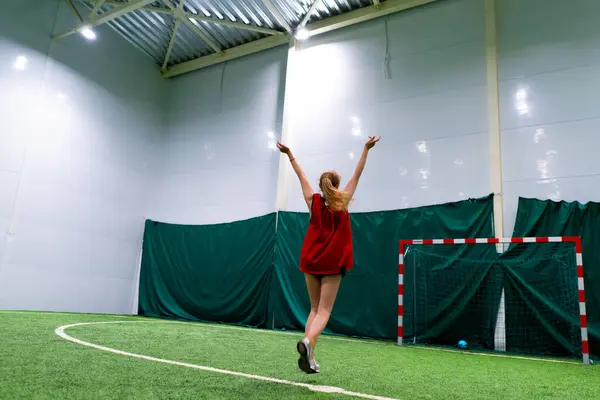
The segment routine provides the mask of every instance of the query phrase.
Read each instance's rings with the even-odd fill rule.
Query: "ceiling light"
[[[26,69],[27,63],[28,61],[26,57],[24,56],[18,56],[15,61],[14,66],[15,69],[19,71],[22,71]]]
[[[80,34],[86,39],[91,41],[96,39],[96,35],[94,31],[89,27],[85,27],[80,30]]]
[[[300,28],[300,29],[296,31],[295,38],[300,41],[303,41],[309,38],[310,35],[307,29],[303,28]]]

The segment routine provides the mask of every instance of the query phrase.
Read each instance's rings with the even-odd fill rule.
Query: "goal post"
[[[398,318],[397,345],[407,344],[407,333],[412,344],[421,339],[427,343],[432,343],[445,334],[444,340],[457,337],[456,331],[473,324],[474,319],[482,318],[481,327],[470,333],[484,344],[485,349],[498,349],[497,342],[499,314],[509,319],[508,335],[515,345],[509,347],[508,351],[540,351],[548,343],[571,349],[573,354],[580,354],[584,364],[590,364],[581,239],[578,235],[557,237],[433,239],[399,240],[398,292]],[[410,257],[412,264],[407,278],[405,262]],[[495,246],[509,246],[505,252],[498,254]],[[405,307],[409,307],[408,312],[410,333],[406,332],[407,325]],[[449,335],[447,329],[452,323],[454,331]],[[404,288],[408,278],[411,287]],[[521,327],[517,321],[525,321]],[[408,294],[410,304],[406,304]]]

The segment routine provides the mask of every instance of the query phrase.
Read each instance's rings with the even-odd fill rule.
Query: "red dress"
[[[324,198],[318,193],[313,195],[310,223],[302,246],[300,260],[300,271],[315,275],[334,275],[341,274],[353,268],[353,253],[350,217],[348,211],[332,211],[326,206]]]

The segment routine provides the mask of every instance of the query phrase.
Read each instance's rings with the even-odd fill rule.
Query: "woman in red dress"
[[[287,155],[300,181],[304,198],[310,211],[310,223],[302,247],[300,259],[300,270],[304,273],[311,305],[311,310],[305,325],[305,336],[297,345],[297,349],[300,354],[298,365],[305,373],[318,373],[320,368],[314,356],[314,349],[318,338],[328,323],[341,280],[347,271],[353,268],[353,257],[352,238],[348,205],[353,196],[366,163],[368,152],[381,138],[369,137],[353,174],[343,191],[339,189],[341,178],[337,172],[333,171],[324,172],[319,179],[319,186],[322,194],[314,192],[306,176],[288,147],[278,142],[278,149]]]

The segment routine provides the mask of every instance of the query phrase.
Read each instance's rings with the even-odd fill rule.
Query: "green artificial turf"
[[[225,326],[184,323],[129,317],[115,316],[21,312],[0,312],[0,399],[260,399],[352,399],[346,395],[315,392],[304,388],[205,371],[114,354],[66,341],[53,333],[57,326],[82,322],[131,320],[139,323],[78,326],[67,330],[67,334],[88,342],[124,351],[193,364],[318,385],[333,386],[360,393],[404,399],[597,399],[600,385],[600,370],[595,367],[473,355],[413,348],[399,348],[391,343],[362,341],[335,337],[322,337],[316,352],[323,373],[316,375],[306,375],[298,370],[295,345],[300,335]]]

